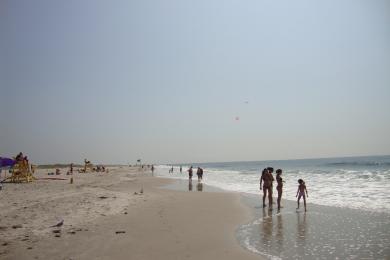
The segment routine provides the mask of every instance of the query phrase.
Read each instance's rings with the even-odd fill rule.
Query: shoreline
[[[241,195],[233,193],[184,192],[165,189],[160,187],[172,183],[173,180],[150,176],[149,172],[140,172],[138,168],[112,168],[109,173],[78,173],[74,175],[74,184],[64,181],[42,180],[27,184],[6,184],[0,195],[0,205],[3,210],[0,213],[0,259],[158,259],[259,259],[259,256],[244,249],[237,241],[235,233],[239,225],[248,222],[252,218],[250,209],[241,203]],[[46,170],[38,170],[37,177],[46,176]],[[60,219],[65,220],[62,227],[53,227]],[[67,179],[71,176],[61,175]]]
[[[274,204],[273,210],[262,208],[259,196],[245,194],[242,201],[253,210],[255,216],[253,220],[239,227],[237,235],[243,247],[266,258],[278,259],[293,258],[305,259],[322,258],[361,259],[387,259],[390,255],[390,214],[355,209],[326,206],[311,203],[307,205],[307,212],[304,211],[302,202],[300,209],[296,211],[296,202],[288,200],[282,200],[282,208],[279,212]]]
[[[307,203],[308,211],[304,213],[302,201],[300,210],[296,210],[296,201],[282,199],[283,207],[279,212],[275,203],[272,210],[262,208],[261,194],[255,194],[242,192],[228,191],[204,184],[206,192],[232,192],[240,195],[242,203],[248,207],[253,217],[250,221],[238,227],[236,231],[236,238],[242,247],[264,258],[277,259],[286,259],[293,258],[306,259],[334,257],[342,258],[387,259],[390,255],[390,247],[386,246],[390,243],[390,214],[386,212],[371,211],[367,210]],[[165,186],[170,189],[192,192],[187,186],[188,181],[173,179],[175,183]]]

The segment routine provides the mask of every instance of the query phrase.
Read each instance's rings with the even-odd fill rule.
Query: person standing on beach
[[[182,173],[182,166],[180,166],[180,173]]]
[[[200,173],[200,167],[197,168],[197,173],[196,173],[198,178],[198,182],[202,181],[201,180]]]
[[[154,173],[154,166],[153,164],[151,168],[152,174]]]
[[[273,167],[267,167],[268,172],[270,173],[272,177],[271,188],[271,194],[273,194],[273,185],[274,179],[273,175],[274,169]],[[271,198],[272,200],[273,205],[274,203],[273,198]]]
[[[297,209],[299,209],[300,201],[301,197],[303,197],[305,212],[307,211],[306,208],[306,198],[307,195],[308,198],[308,194],[307,189],[305,183],[302,179],[299,179],[298,182],[299,184],[297,192],[296,197],[298,197],[297,202]],[[305,195],[305,194],[306,191],[306,196]]]
[[[73,163],[71,163],[70,166],[70,174],[73,175]]]
[[[282,171],[281,169],[277,169],[276,171],[276,175],[277,187],[276,187],[278,194],[277,202],[278,206],[278,210],[280,210],[281,206],[280,204],[282,195],[283,183],[282,176],[281,178]]]
[[[265,205],[265,201],[268,191],[269,207],[271,210],[272,208],[272,183],[274,180],[273,176],[272,175],[268,170],[269,169],[264,169],[262,173],[262,175],[260,179],[260,190],[263,188],[263,208],[267,205]],[[262,185],[263,182],[263,187],[261,185]]]
[[[192,166],[188,169],[189,179],[191,181],[192,181],[193,171],[193,166]]]

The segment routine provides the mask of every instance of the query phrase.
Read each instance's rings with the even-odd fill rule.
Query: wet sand
[[[254,220],[239,228],[237,234],[242,245],[250,250],[268,258],[277,259],[390,259],[390,214],[378,213],[353,209],[323,206],[308,203],[308,211],[304,213],[303,202],[300,210],[296,211],[296,202],[283,200],[284,207],[278,212],[275,204],[272,211],[261,207],[260,196],[245,195],[243,201],[254,210],[256,216]]]
[[[0,193],[0,259],[259,259],[259,256],[244,249],[236,239],[235,232],[238,226],[249,221],[253,217],[248,207],[242,204],[238,193],[184,192],[164,189],[159,187],[169,184],[170,180],[151,177],[149,172],[126,167],[122,168],[110,169],[110,173],[100,173],[74,174],[74,184],[69,183],[70,176],[65,175],[57,176],[67,180],[40,180],[27,184],[4,184],[4,188]],[[50,177],[45,170],[38,173],[36,177]],[[59,227],[50,227],[63,220],[63,225]]]

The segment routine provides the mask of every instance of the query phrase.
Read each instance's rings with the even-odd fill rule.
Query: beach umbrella
[[[8,158],[0,157],[0,168],[7,167],[12,167],[16,162],[15,160]]]

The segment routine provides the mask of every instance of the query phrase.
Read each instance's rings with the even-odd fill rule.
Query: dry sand
[[[251,212],[241,203],[239,194],[229,193],[185,192],[162,189],[161,185],[168,184],[170,180],[152,177],[148,171],[141,171],[137,168],[118,167],[107,173],[74,173],[74,184],[69,183],[70,175],[47,176],[47,170],[40,170],[35,176],[40,177],[61,177],[67,180],[40,180],[27,184],[5,184],[0,194],[0,259],[259,259],[259,257],[240,247],[235,237],[235,231],[238,226],[250,220]],[[49,227],[63,220],[64,224],[60,227]],[[140,194],[141,187],[144,192]]]

